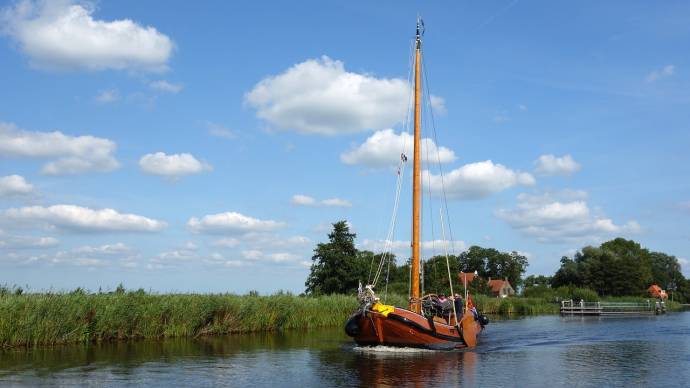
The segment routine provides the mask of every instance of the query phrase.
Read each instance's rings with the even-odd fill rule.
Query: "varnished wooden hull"
[[[421,315],[408,310],[395,307],[393,312],[388,313],[387,316],[375,311],[360,312],[351,317],[347,324],[346,330],[359,345],[380,345],[423,348],[443,350],[449,350],[476,346],[478,336],[482,329],[481,325],[476,321],[472,312],[466,312],[460,323],[462,330],[458,331],[456,327],[426,319]]]

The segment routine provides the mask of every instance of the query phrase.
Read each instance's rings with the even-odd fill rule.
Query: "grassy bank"
[[[42,294],[0,295],[0,346],[23,346],[102,341],[117,339],[187,337],[299,328],[305,329],[340,325],[357,307],[356,299],[352,296],[335,295],[318,297],[301,297],[283,294],[268,296],[243,296],[227,294],[174,294],[160,295],[132,292],[115,294],[60,293]]]
[[[339,326],[358,307],[355,296],[333,295],[314,297],[304,297],[285,294],[266,296],[222,294],[147,294],[142,292],[108,293],[93,294],[81,292],[66,293],[24,294],[0,293],[0,347],[47,345],[70,343],[84,343],[125,339],[190,337],[291,329],[304,329]],[[559,312],[559,304],[544,298],[517,297],[501,299],[479,295],[473,298],[479,310],[486,314],[506,315],[513,314],[531,315],[540,314],[555,314]],[[401,306],[407,305],[405,296],[389,295],[385,303]],[[668,304],[669,310],[680,309],[680,304]],[[617,301],[634,301],[629,298],[621,298]]]

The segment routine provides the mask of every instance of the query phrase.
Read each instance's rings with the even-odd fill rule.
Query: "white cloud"
[[[189,241],[183,245],[183,248],[187,250],[194,251],[198,250],[198,245],[193,242]]]
[[[255,250],[245,250],[241,252],[242,257],[248,260],[255,261],[260,260],[264,260],[271,261],[277,263],[285,263],[294,262],[300,259],[301,257],[295,254],[286,252],[266,253],[260,250],[253,249]]]
[[[269,220],[262,220],[243,215],[236,212],[226,212],[212,215],[206,215],[200,219],[195,217],[189,218],[188,225],[192,231],[198,233],[217,233],[244,234],[252,232],[264,232],[271,231],[285,227],[285,223]]]
[[[0,177],[0,197],[9,197],[27,195],[33,193],[33,185],[27,182],[24,177],[14,174],[16,175],[12,175]]]
[[[535,172],[540,175],[549,176],[556,175],[565,176],[570,175],[576,172],[580,169],[580,165],[568,154],[560,157],[550,154],[542,155],[535,162]]]
[[[235,238],[223,238],[213,242],[212,245],[220,247],[231,248],[237,247],[240,243],[240,240]]]
[[[39,68],[102,70],[108,69],[123,70],[163,71],[167,69],[167,62],[174,48],[174,44],[170,38],[149,26],[142,26],[129,19],[106,21],[94,19],[95,5],[89,2],[72,0],[38,1],[25,0],[19,2],[13,7],[7,7],[0,11],[0,32],[14,39],[20,48],[30,59],[32,65]]]
[[[57,131],[53,132],[36,132],[21,130],[13,124],[0,122],[0,156],[23,157],[45,159],[56,159],[43,166],[42,173],[50,175],[58,175],[75,174],[87,172],[106,172],[111,171],[119,167],[119,162],[112,156],[116,149],[116,144],[108,139],[89,136],[70,136]]]
[[[241,253],[244,258],[250,260],[257,260],[263,257],[263,252],[262,252],[258,250],[245,250],[241,252]]]
[[[0,249],[36,249],[51,248],[59,245],[59,240],[53,237],[44,237],[22,236],[9,236],[6,238],[0,239]]]
[[[240,267],[244,266],[244,262],[243,262],[239,260],[229,260],[224,263],[224,266],[233,268]]]
[[[496,215],[505,221],[512,227],[526,236],[536,238],[539,242],[553,243],[597,241],[605,237],[620,234],[638,233],[641,229],[638,223],[634,221],[630,221],[624,225],[617,225],[611,219],[592,212],[584,199],[576,199],[575,195],[582,192],[567,192],[562,195],[558,193],[548,193],[541,195],[519,194],[518,199],[518,206],[514,209],[500,209],[496,211]]]
[[[647,83],[651,83],[661,79],[666,78],[672,76],[675,72],[675,66],[669,64],[660,69],[654,70],[648,74],[645,79]]]
[[[350,207],[353,205],[348,201],[343,199],[337,198],[333,198],[321,200],[318,200],[310,196],[299,194],[297,194],[292,197],[290,202],[295,205],[302,206],[319,206],[342,207]]]
[[[120,99],[119,93],[117,89],[107,89],[109,90],[104,90],[99,93],[95,98],[97,102],[104,103],[108,103],[116,101]]]
[[[210,121],[205,123],[208,129],[208,133],[210,136],[219,137],[227,139],[233,139],[237,136],[234,132],[227,128],[222,125]]]
[[[430,103],[433,110],[435,112],[441,115],[443,115],[447,113],[446,107],[445,105],[445,101],[442,97],[431,95],[430,98]]]
[[[141,170],[145,173],[170,178],[178,178],[182,176],[201,173],[212,169],[210,165],[200,162],[192,155],[188,153],[174,154],[168,155],[162,152],[147,154],[141,157],[139,164]]]
[[[389,127],[403,121],[410,94],[409,84],[401,79],[386,79],[346,71],[342,62],[324,56],[319,59],[311,59],[293,66],[281,74],[268,77],[259,82],[245,97],[247,103],[257,109],[257,116],[280,129],[294,130],[306,134],[335,135]],[[437,106],[441,100],[435,99]]]
[[[189,260],[196,259],[197,255],[192,251],[184,249],[180,249],[178,250],[166,251],[159,254],[157,258],[164,260]]]
[[[389,250],[399,259],[409,258],[411,254],[411,242],[399,240],[392,241],[380,240],[371,240],[365,239],[361,244],[357,244],[359,249],[368,250],[376,253],[380,253]],[[432,241],[423,241],[421,246],[423,251],[428,255],[444,255],[447,247],[449,254],[457,254],[467,249],[465,241],[454,241],[434,240]]]
[[[92,254],[113,255],[126,253],[130,251],[130,248],[123,243],[119,242],[114,244],[106,244],[99,246],[83,246],[73,249],[73,252],[83,254]]]
[[[112,209],[104,209],[94,210],[89,208],[72,205],[54,205],[48,207],[36,206],[8,209],[1,213],[0,221],[5,221],[25,223],[36,223],[55,228],[92,232],[156,232],[167,226],[164,222],[137,215],[120,213]]]
[[[244,234],[242,241],[246,243],[255,246],[265,248],[283,249],[292,248],[301,248],[311,244],[311,240],[306,237],[297,235],[286,237],[282,237],[272,233],[258,232]]]
[[[328,198],[330,199],[325,199],[321,201],[322,206],[343,207],[350,207],[353,205],[348,201],[343,199],[337,198]]]
[[[429,185],[431,191],[437,195],[441,195],[444,186],[446,195],[450,199],[479,199],[487,197],[491,194],[505,190],[518,185],[523,185],[527,186],[535,184],[535,179],[528,173],[512,170],[500,164],[495,164],[490,160],[467,164],[445,174],[442,180],[440,175],[434,175],[427,171],[423,171],[423,182]]]
[[[160,92],[167,93],[175,94],[181,91],[184,87],[180,84],[171,83],[165,80],[159,80],[149,83],[149,86],[153,89]]]
[[[401,157],[401,153],[412,152],[413,142],[413,137],[411,134],[404,132],[397,134],[391,129],[379,130],[373,134],[361,145],[352,147],[349,151],[342,153],[340,156],[341,161],[347,164],[359,164],[374,168],[394,167],[398,165]],[[456,160],[456,154],[451,150],[444,147],[438,147],[433,140],[428,137],[422,140],[422,148],[421,153],[423,159],[430,158],[429,162],[434,163],[438,160],[442,163],[449,163]]]
[[[297,194],[292,197],[290,202],[295,205],[304,206],[314,206],[318,205],[318,201],[314,198],[310,196],[299,194]]]

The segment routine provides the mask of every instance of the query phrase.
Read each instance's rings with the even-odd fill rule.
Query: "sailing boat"
[[[466,292],[464,302],[452,292],[452,282],[449,265],[448,270],[452,298],[443,305],[435,295],[420,297],[421,176],[421,64],[423,24],[422,20],[418,18],[416,32],[414,70],[414,140],[412,228],[411,283],[408,309],[383,304],[375,293],[373,284],[359,289],[358,296],[360,307],[346,322],[345,331],[360,345],[382,345],[408,347],[417,347],[442,350],[476,347],[478,335],[488,321],[485,316],[478,314]]]

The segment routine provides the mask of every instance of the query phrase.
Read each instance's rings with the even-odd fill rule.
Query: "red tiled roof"
[[[467,273],[461,271],[458,275],[458,278],[460,282],[464,284],[465,278],[466,276],[466,280],[468,284],[472,282],[475,277],[475,275],[473,272]]]
[[[495,279],[489,281],[488,284],[492,291],[498,293],[501,289],[507,282],[506,280]]]

